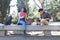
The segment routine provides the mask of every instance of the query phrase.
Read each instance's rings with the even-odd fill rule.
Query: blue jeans
[[[26,28],[26,25],[29,25],[31,23],[28,21],[18,20],[18,24],[21,24],[22,26],[22,27]]]

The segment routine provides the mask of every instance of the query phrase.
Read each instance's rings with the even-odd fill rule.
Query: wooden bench
[[[48,32],[50,32],[50,31],[60,31],[60,25],[46,25],[46,26],[40,26],[40,25],[27,25],[27,27],[26,27],[26,32],[28,32],[28,31],[43,31],[44,30],[46,31],[46,33],[50,34]],[[6,35],[7,31],[22,31],[23,32],[24,28],[21,25],[0,25],[0,36],[4,35],[3,36]],[[47,31],[49,31],[47,32]]]
[[[27,25],[26,30],[26,32],[37,31],[41,31],[45,30],[46,32],[46,36],[48,32],[48,35],[52,33],[49,31],[60,31],[60,25],[56,26],[58,25],[48,25],[44,26],[36,25],[32,26],[34,25]],[[23,32],[24,28],[20,25],[8,25],[4,27],[4,30],[11,31],[19,31]],[[5,31],[5,33],[6,33],[6,32]]]
[[[0,36],[4,36],[5,35],[4,24],[0,24]]]
[[[56,26],[58,25],[47,25],[45,26],[36,25],[32,26],[27,26],[26,31],[40,31],[44,30],[45,32],[46,37],[47,36],[51,36],[51,31],[60,31],[60,25]]]
[[[18,34],[25,34],[23,33],[24,29],[21,25],[6,25],[4,28],[5,31],[6,29],[5,33],[7,36],[7,31],[14,31],[15,35],[18,30]]]
[[[56,26],[58,25],[47,25],[45,26],[35,25],[33,26],[27,26],[26,29],[28,31],[38,31],[47,30],[56,31],[60,31],[60,25]]]

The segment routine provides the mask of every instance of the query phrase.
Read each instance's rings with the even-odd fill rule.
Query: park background
[[[28,16],[28,18],[33,18],[31,19],[35,18],[39,18],[40,16],[38,13],[38,9],[41,8],[42,8],[52,16],[50,17],[54,20],[51,20],[56,22],[57,20],[59,23],[60,19],[60,0],[0,0],[0,23],[3,23],[4,20],[7,16],[9,14],[13,16],[13,20],[12,21],[13,23],[17,23],[18,19],[18,14],[20,10],[22,7],[26,7]]]

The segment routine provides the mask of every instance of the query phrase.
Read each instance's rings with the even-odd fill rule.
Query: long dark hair
[[[27,13],[27,11],[25,7],[23,7],[24,11],[22,11]]]
[[[21,9],[23,8],[25,10],[23,12],[27,13],[27,11],[25,7],[22,7]],[[20,11],[21,11],[22,10],[20,10]]]

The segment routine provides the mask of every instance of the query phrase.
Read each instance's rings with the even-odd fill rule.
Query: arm
[[[25,22],[27,19],[27,14],[25,14]]]
[[[50,20],[51,18],[50,14],[47,13],[47,17],[46,20]]]

